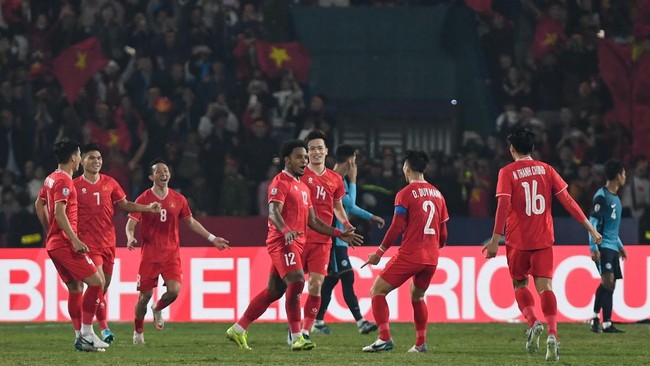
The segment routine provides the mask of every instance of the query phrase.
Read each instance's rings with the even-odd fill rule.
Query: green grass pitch
[[[103,366],[136,365],[344,365],[527,365],[546,364],[543,345],[538,353],[528,354],[524,349],[526,325],[522,324],[493,323],[489,324],[430,324],[428,331],[429,354],[406,354],[414,341],[413,324],[403,323],[390,324],[396,347],[393,351],[370,354],[361,352],[361,347],[374,341],[376,334],[359,335],[354,324],[330,324],[333,334],[311,336],[318,346],[312,351],[291,352],[285,342],[286,324],[254,323],[249,330],[249,341],[252,351],[241,351],[224,337],[229,323],[178,323],[168,322],[163,331],[156,331],[151,323],[146,324],[146,345],[134,346],[131,341],[132,323],[112,323],[112,329],[118,338],[105,353],[90,353],[76,352],[73,347],[73,334],[69,323],[0,323],[0,365],[99,365]],[[620,325],[626,334],[595,334],[590,332],[586,324],[560,324],[560,365],[641,365],[650,363],[650,325]]]

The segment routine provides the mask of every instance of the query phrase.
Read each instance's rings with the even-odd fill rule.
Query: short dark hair
[[[429,161],[428,155],[424,151],[416,150],[407,150],[404,154],[404,159],[408,164],[411,169],[412,170],[423,174],[425,170]]]
[[[314,130],[310,132],[309,132],[305,138],[304,141],[307,143],[312,140],[319,139],[323,139],[327,145],[327,135],[321,130]]]
[[[336,150],[335,154],[337,163],[342,163],[352,157],[356,154],[356,150],[357,149],[352,146],[347,144],[344,144],[339,146]]]
[[[53,149],[56,159],[59,164],[64,164],[69,162],[72,155],[74,155],[79,149],[81,144],[76,141],[65,138],[55,141]]]
[[[158,164],[165,164],[168,168],[169,166],[169,164],[164,160],[160,158],[156,158],[150,162],[149,165],[149,174],[152,175],[154,171],[154,169],[153,167]]]
[[[293,150],[296,148],[302,147],[306,150],[308,149],[307,144],[305,141],[297,139],[290,139],[292,140],[287,140],[282,143],[280,150],[280,155],[281,159],[283,159],[290,156]]]
[[[606,161],[604,165],[605,175],[607,180],[610,181],[615,180],[618,175],[624,171],[624,166],[622,162],[618,160],[614,159],[609,159],[611,160]]]
[[[512,145],[516,152],[520,154],[526,155],[530,154],[533,150],[534,146],[535,134],[530,130],[526,128],[522,127],[515,127],[507,137],[508,142]]]
[[[81,147],[81,153],[84,154],[94,151],[98,151],[101,155],[101,151],[98,144],[96,143],[88,143],[90,144],[86,144]]]

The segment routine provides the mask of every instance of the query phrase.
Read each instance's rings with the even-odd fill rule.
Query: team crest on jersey
[[[87,193],[87,189],[86,188],[82,188],[82,194],[86,194]]]
[[[277,193],[277,188],[272,188],[271,191],[271,195],[276,195]]]
[[[170,205],[171,208],[175,208],[176,207],[176,203],[175,202],[171,202]]]
[[[595,204],[594,209],[595,212],[599,212],[601,207],[599,204]]]
[[[64,196],[68,196],[70,193],[70,189],[68,188],[63,188],[62,193]]]
[[[107,185],[103,185],[102,188],[103,191],[107,191],[108,190],[108,186]]]

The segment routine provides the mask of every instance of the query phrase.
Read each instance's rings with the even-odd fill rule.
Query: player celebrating
[[[345,194],[345,189],[341,176],[325,166],[325,159],[329,153],[325,142],[326,136],[322,131],[316,130],[309,133],[305,139],[308,148],[309,162],[302,180],[310,188],[311,198],[316,216],[324,222],[331,223],[335,216],[341,222],[344,230],[352,227],[349,221],[341,200]],[[307,340],[321,304],[321,289],[327,270],[327,265],[332,244],[331,236],[322,234],[315,230],[308,229],[302,260],[305,272],[309,272],[308,295],[304,308],[303,335]],[[289,344],[291,344],[291,336],[289,336]]]
[[[150,163],[150,174],[149,178],[153,183],[152,188],[141,194],[134,202],[144,205],[150,205],[157,201],[160,205],[160,213],[130,213],[126,226],[127,245],[130,250],[134,250],[137,243],[134,234],[136,223],[141,222],[142,254],[138,274],[138,282],[137,287],[140,294],[136,305],[134,327],[133,344],[144,344],[144,320],[147,310],[147,305],[151,298],[160,276],[164,279],[167,290],[151,308],[154,316],[155,329],[163,330],[164,321],[161,311],[175,301],[181,289],[182,272],[180,255],[179,222],[183,221],[192,231],[205,238],[220,250],[229,249],[228,241],[209,232],[197,221],[193,217],[186,199],[183,195],[169,188],[168,183],[171,178],[171,174],[165,161],[157,159]]]
[[[300,140],[288,140],[283,143],[280,154],[285,164],[284,170],[275,176],[269,187],[268,195],[269,207],[269,228],[266,245],[272,261],[267,288],[253,298],[244,314],[226,333],[227,338],[235,343],[242,349],[250,349],[247,343],[247,329],[251,323],[261,316],[272,303],[280,298],[286,291],[286,302],[285,306],[290,330],[293,339],[291,350],[311,350],[316,344],[303,337],[300,326],[300,298],[304,285],[304,277],[302,257],[308,227],[324,235],[339,237],[354,245],[361,245],[362,237],[349,229],[344,232],[327,225],[315,215],[310,196],[310,188],[299,178],[304,175],[308,160],[307,144]]]
[[[97,144],[88,144],[81,148],[82,155],[81,164],[84,170],[84,174],[73,180],[78,196],[79,225],[78,236],[90,249],[88,255],[96,266],[99,274],[104,282],[102,300],[97,308],[96,317],[100,327],[102,340],[110,344],[114,339],[114,335],[108,326],[106,319],[106,307],[104,296],[111,282],[114,263],[116,243],[115,231],[113,223],[114,205],[116,204],[125,212],[160,212],[160,205],[157,201],[147,206],[136,204],[127,200],[126,195],[118,183],[111,177],[100,173],[103,162],[101,153]]]
[[[556,313],[557,303],[552,287],[553,253],[552,247],[554,240],[553,224],[551,213],[551,200],[554,195],[573,217],[588,230],[595,243],[600,243],[602,238],[567,191],[567,184],[550,165],[532,159],[530,155],[534,147],[535,134],[526,128],[516,127],[509,136],[510,151],[514,161],[499,171],[496,194],[498,200],[493,237],[484,247],[481,252],[486,252],[486,259],[495,257],[505,228],[506,254],[510,275],[513,280],[516,301],[529,326],[525,348],[530,352],[535,352],[539,347],[539,338],[543,330],[543,325],[537,319],[534,313],[534,299],[527,287],[529,274],[533,276],[536,289],[540,297],[543,313],[547,321],[548,331],[546,361],[559,361]]]
[[[602,241],[599,247],[590,236],[589,241],[591,256],[596,264],[601,275],[601,283],[596,290],[593,316],[591,322],[591,330],[597,333],[601,332],[599,324],[599,315],[601,308],[603,313],[602,332],[607,333],[623,333],[623,331],[615,328],[611,321],[613,302],[613,293],[617,279],[622,279],[619,257],[626,259],[627,255],[624,249],[623,244],[619,236],[619,229],[622,211],[621,201],[617,195],[618,190],[626,183],[626,174],[623,164],[616,160],[610,160],[605,163],[606,185],[598,190],[593,198],[593,209],[589,220],[603,236]]]
[[[328,273],[324,281],[321,292],[322,300],[312,331],[329,335],[330,330],[324,322],[324,316],[331,299],[332,290],[341,279],[344,299],[356,322],[359,333],[367,334],[377,329],[377,324],[367,321],[361,314],[357,297],[354,291],[354,274],[348,254],[348,244],[342,240],[336,239],[330,251],[330,261],[328,267]],[[356,180],[357,176],[356,149],[349,145],[341,145],[336,150],[336,164],[333,170],[341,176],[349,178],[349,183],[344,180],[345,193],[342,202],[347,214],[351,214],[376,223],[380,229],[386,224],[383,219],[361,208],[356,205]],[[341,222],[337,220],[335,226],[340,229],[345,228]]]
[[[416,343],[407,351],[411,353],[427,352],[426,333],[428,318],[428,311],[424,296],[437,267],[440,248],[446,244],[447,236],[446,222],[450,219],[444,198],[437,188],[425,181],[423,174],[428,163],[428,158],[425,152],[409,150],[405,154],[403,170],[408,185],[397,193],[395,200],[395,209],[392,223],[376,253],[370,255],[363,267],[369,264],[376,265],[386,250],[396,242],[400,234],[402,234],[402,243],[397,253],[388,263],[385,268],[376,279],[371,289],[372,303],[372,310],[380,332],[379,337],[374,343],[362,348],[364,352],[390,351],[394,347],[389,328],[389,309],[385,296],[397,288],[410,278],[414,278],[410,286],[416,336]]]
[[[62,280],[68,288],[68,310],[76,335],[75,348],[80,351],[102,351],[109,345],[98,338],[95,334],[92,327],[97,305],[102,297],[103,287],[103,281],[94,264],[87,255],[89,248],[77,235],[78,211],[77,193],[72,180],[72,174],[78,170],[81,159],[79,143],[65,139],[54,142],[54,153],[58,163],[58,168],[45,179],[43,187],[35,204],[36,213],[47,234],[46,243],[46,249]],[[83,283],[88,285],[87,290],[83,291]]]

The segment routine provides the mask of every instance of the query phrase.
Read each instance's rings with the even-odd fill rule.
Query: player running
[[[366,352],[391,351],[394,347],[389,327],[389,308],[385,296],[411,278],[414,278],[410,286],[416,336],[415,344],[406,352],[413,353],[427,353],[426,334],[428,318],[428,308],[423,298],[437,267],[440,248],[445,246],[448,234],[446,224],[449,218],[445,200],[439,190],[424,179],[424,172],[429,160],[425,152],[409,150],[405,154],[403,170],[408,185],[397,193],[395,200],[395,208],[393,220],[381,244],[375,253],[370,255],[363,267],[369,264],[375,265],[379,263],[381,257],[397,240],[402,233],[402,242],[397,253],[387,264],[385,268],[376,279],[371,289],[373,315],[378,325],[379,337],[375,342],[361,349]]]
[[[169,188],[168,183],[171,178],[171,173],[166,162],[157,159],[150,163],[150,174],[149,178],[153,183],[152,188],[145,191],[137,198],[135,202],[142,205],[150,205],[156,202],[160,204],[160,213],[143,213],[135,212],[130,214],[126,226],[127,245],[129,250],[134,250],[137,243],[134,234],[136,223],[141,223],[142,250],[138,275],[137,288],[140,293],[135,310],[133,344],[144,344],[144,320],[147,310],[147,306],[158,283],[158,279],[161,275],[167,290],[151,308],[156,329],[162,330],[164,326],[162,310],[175,301],[181,289],[182,271],[180,253],[179,224],[182,221],[193,231],[207,240],[220,250],[229,249],[229,241],[210,233],[197,221],[193,217],[186,199],[183,195]]]
[[[354,245],[361,245],[362,237],[351,230],[342,231],[326,224],[315,215],[308,186],[300,179],[304,174],[308,161],[307,144],[300,140],[287,140],[282,145],[280,155],[286,167],[272,181],[268,189],[269,212],[268,233],[266,243],[267,249],[272,261],[267,287],[252,300],[241,318],[227,330],[226,337],[243,349],[251,350],[247,343],[247,330],[251,323],[260,317],[272,303],[279,299],[286,293],[285,307],[290,330],[293,339],[291,349],[296,351],[313,349],[315,345],[311,340],[304,338],[301,329],[300,298],[304,285],[304,277],[302,257],[308,227],[324,235],[339,237]]]

